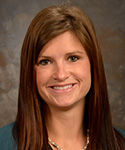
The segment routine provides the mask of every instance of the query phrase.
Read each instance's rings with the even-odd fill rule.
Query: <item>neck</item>
[[[72,143],[80,143],[84,144],[80,147],[83,147],[86,142],[86,131],[84,131],[83,121],[84,115],[84,103],[81,103],[79,107],[75,107],[71,109],[67,110],[64,110],[54,109],[50,107],[48,116],[49,116],[46,123],[48,132],[48,136],[57,143],[61,145],[64,145],[64,143],[68,145],[70,145],[70,142],[73,145]]]

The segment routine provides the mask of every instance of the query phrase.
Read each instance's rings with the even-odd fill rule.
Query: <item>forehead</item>
[[[85,52],[85,50],[83,46],[77,36],[71,31],[67,31],[57,36],[45,44],[45,45],[42,49],[40,53],[40,55],[49,54],[54,54],[58,52],[62,52],[62,53],[66,52],[71,53],[77,51],[81,51]]]

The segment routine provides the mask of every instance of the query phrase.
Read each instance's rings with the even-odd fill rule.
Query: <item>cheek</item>
[[[48,78],[49,74],[45,72],[40,70],[41,69],[37,69],[36,72],[36,83],[38,88],[46,84],[47,83],[49,76]]]
[[[81,85],[85,87],[83,88],[87,87],[85,88],[89,90],[91,86],[91,70],[90,63],[88,62],[85,63],[80,65],[77,70],[76,73],[77,71],[77,75],[80,81],[82,81],[83,85]]]
[[[87,61],[85,62],[80,64],[78,68],[77,66],[77,71],[75,72],[78,72],[79,77],[82,79],[86,78],[90,80],[91,80],[91,69],[89,61]]]
[[[42,98],[43,98],[46,91],[45,88],[47,84],[48,80],[48,78],[49,78],[47,73],[44,72],[43,74],[43,71],[39,70],[41,69],[37,69],[36,72],[36,84],[38,92]]]

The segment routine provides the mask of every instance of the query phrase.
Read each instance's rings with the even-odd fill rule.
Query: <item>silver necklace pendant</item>
[[[48,142],[50,142],[53,146],[59,150],[63,150],[63,149],[59,147],[56,143],[52,142],[53,141],[49,138],[48,137]],[[89,144],[89,128],[87,131],[87,142],[85,146],[82,150],[86,150]]]

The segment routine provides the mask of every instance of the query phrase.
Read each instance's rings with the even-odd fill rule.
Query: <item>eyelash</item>
[[[50,60],[46,59],[42,59],[44,60],[40,60],[38,64],[40,65],[40,64],[44,66],[49,65],[50,64]]]
[[[75,62],[79,60],[81,58],[78,56],[72,55],[74,56],[71,56],[67,59],[71,62]]]
[[[41,65],[45,66],[50,64],[52,62],[48,59],[42,59],[44,60],[40,60],[38,64]],[[75,62],[79,60],[81,58],[78,56],[72,55],[74,56],[69,56],[68,59],[69,62]]]

